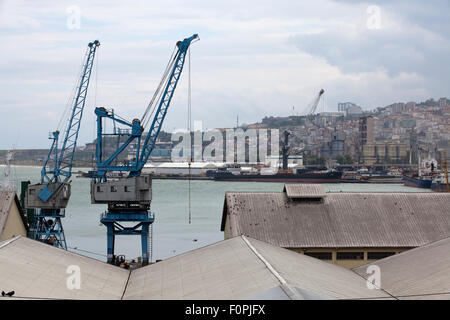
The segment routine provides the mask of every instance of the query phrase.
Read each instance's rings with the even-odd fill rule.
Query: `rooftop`
[[[327,193],[322,201],[292,201],[292,197],[301,199],[303,190],[308,189],[308,185],[286,185],[284,192],[226,192],[222,218],[221,230],[225,231],[225,225],[228,218],[231,237],[243,235],[285,248],[355,248],[384,247],[409,248],[416,247],[450,236],[450,194],[444,193]],[[323,195],[322,191],[314,187],[304,192],[305,196]]]
[[[380,268],[381,280],[381,288],[400,299],[450,299],[450,238],[446,238],[426,245],[421,247],[406,251],[400,254],[376,261],[371,265],[376,265]],[[369,276],[366,272],[368,265],[353,270],[365,278]]]
[[[7,241],[0,243],[0,290],[16,292],[13,298],[38,299],[273,299],[324,299],[387,298],[387,294],[379,290],[371,290],[367,289],[365,280],[353,271],[245,237],[238,237],[220,242],[132,271],[123,269],[23,237],[17,237]],[[79,266],[81,278],[80,289],[69,290],[66,284],[71,275],[68,271],[68,266]]]
[[[381,288],[368,289],[366,279],[370,274],[366,273],[368,265],[351,270],[243,236],[233,238],[215,243],[136,270],[126,270],[20,236],[0,243],[0,290],[16,292],[11,299],[197,299],[205,300],[218,299],[290,299],[294,300],[311,299],[450,299],[450,238],[377,261],[381,274]],[[80,289],[69,289],[67,284],[73,274],[74,266],[80,269]]]

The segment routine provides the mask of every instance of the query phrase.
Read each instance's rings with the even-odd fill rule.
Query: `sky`
[[[266,116],[285,116],[302,114],[321,88],[325,90],[322,109],[336,112],[338,102],[353,102],[368,110],[386,106],[394,102],[423,101],[432,98],[449,97],[450,53],[450,0],[420,1],[416,0],[378,1],[339,0],[291,1],[196,0],[164,1],[84,1],[0,0],[0,149],[49,148],[48,133],[66,124],[61,120],[65,110],[71,107],[71,99],[88,43],[97,38],[100,42],[83,117],[78,144],[82,145],[95,139],[94,107],[114,108],[116,114],[130,120],[141,117],[157,86],[177,41],[198,33],[201,40],[191,45],[190,68],[187,61],[163,127],[167,132],[187,127],[189,68],[191,83],[192,121],[202,121],[204,129],[235,126],[238,116],[240,124],[257,122]]]

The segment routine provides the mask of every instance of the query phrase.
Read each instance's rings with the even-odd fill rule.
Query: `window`
[[[130,192],[130,191],[128,186],[124,186],[124,192]]]
[[[97,186],[97,192],[102,192],[101,187],[99,186]]]
[[[117,192],[117,190],[116,186],[111,186],[111,192]]]
[[[305,255],[315,258],[323,260],[332,260],[332,253],[330,252],[305,252]]]
[[[385,258],[395,254],[395,252],[368,252],[368,259],[372,260],[376,260]]]
[[[337,252],[337,260],[364,260],[364,252]]]

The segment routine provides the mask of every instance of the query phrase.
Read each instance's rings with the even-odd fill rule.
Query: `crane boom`
[[[150,155],[153,150],[163,122],[168,110],[171,101],[176,87],[183,69],[184,64],[187,51],[191,42],[198,37],[197,33],[192,36],[177,44],[178,48],[178,52],[175,58],[175,62],[169,79],[166,86],[161,100],[143,146],[141,156],[138,162],[137,169],[130,172],[130,176],[135,176],[139,175],[143,167],[147,161]]]
[[[112,111],[109,111],[104,108],[96,108],[95,112],[97,116],[97,136],[96,155],[97,165],[96,170],[90,172],[90,175],[97,181],[107,181],[106,172],[117,171],[128,172],[130,177],[134,177],[139,176],[143,168],[155,146],[157,138],[159,134],[184,66],[186,54],[193,40],[197,39],[199,35],[195,34],[193,36],[177,42],[177,52],[169,62],[168,73],[163,76],[162,83],[165,83],[160,100],[156,106],[153,119],[149,130],[141,146],[142,135],[144,131],[143,123],[146,119],[135,119],[131,122],[126,121],[114,115]],[[129,128],[114,135],[125,137],[125,142],[115,149],[113,153],[107,159],[103,159],[103,137],[110,134],[103,133],[103,127],[102,120],[104,117]],[[121,153],[134,141],[136,141],[136,151],[134,159],[121,165],[113,165]]]
[[[141,120],[135,119],[129,122],[115,115],[113,111],[102,108],[96,108],[95,112],[97,116],[97,136],[96,153],[97,167],[89,173],[92,178],[91,185],[91,204],[108,204],[108,210],[101,215],[100,222],[107,227],[107,263],[115,263],[115,235],[140,235],[142,248],[142,264],[148,264],[149,260],[148,250],[149,228],[154,221],[154,214],[149,211],[152,198],[152,180],[148,174],[140,174],[154,148],[183,69],[187,52],[192,41],[198,38],[197,33],[192,36],[176,43],[176,52],[170,59],[158,88],[155,93]],[[105,144],[103,142],[103,137],[118,136],[118,145],[110,150],[112,155],[103,160]],[[111,134],[103,133],[103,121],[107,119],[112,120],[115,124],[122,125],[126,129],[119,128]],[[117,164],[120,154],[125,151],[132,142],[136,144],[131,146],[136,148],[133,159],[122,159],[122,164]],[[142,144],[141,143],[145,125],[153,114],[149,130]],[[108,181],[107,172],[120,171],[120,176]],[[128,172],[128,176],[122,176],[122,172]],[[121,137],[125,141],[120,145]]]
[[[34,209],[35,213],[30,222],[30,232],[29,236],[37,240],[65,249],[67,248],[64,232],[62,225],[61,220],[65,215],[65,209],[68,203],[70,196],[70,180],[73,160],[81,121],[87,95],[92,68],[96,50],[101,43],[97,40],[89,43],[86,54],[86,59],[83,65],[80,79],[77,85],[77,89],[67,126],[62,147],[58,150],[59,131],[52,132],[49,138],[53,140],[52,144],[41,171],[41,178],[40,183],[31,185],[26,181],[25,208]]]
[[[71,175],[72,165],[80,126],[89,85],[90,77],[97,47],[101,44],[98,40],[89,43],[86,56],[76,94],[66,130],[62,147],[58,155],[58,145],[59,131],[52,132],[52,136],[53,142],[41,172],[41,183],[46,185],[39,193],[39,197],[42,201],[46,202],[58,191],[60,187],[70,179]],[[54,167],[50,170],[47,167],[49,163],[53,163]]]
[[[312,102],[308,107],[307,110],[307,115],[314,115],[315,112],[319,103],[320,99],[324,92],[324,91],[325,90],[321,89]]]

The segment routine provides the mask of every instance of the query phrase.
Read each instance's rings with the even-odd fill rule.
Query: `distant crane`
[[[155,93],[141,119],[135,119],[130,122],[123,119],[104,108],[95,108],[97,119],[96,168],[88,173],[92,179],[91,186],[91,202],[95,204],[102,203],[108,205],[108,210],[102,214],[100,220],[107,228],[107,262],[114,265],[116,257],[114,253],[116,235],[141,235],[142,257],[142,265],[148,264],[149,258],[148,252],[149,226],[154,222],[154,214],[149,211],[152,197],[151,180],[150,175],[140,174],[143,168],[153,150],[178,82],[182,72],[186,56],[191,43],[199,37],[196,34],[182,41],[178,41],[164,73],[161,81]],[[104,153],[104,137],[116,136],[125,140],[108,157]],[[124,129],[119,128],[112,133],[103,133],[103,121],[108,119],[120,125],[127,127]],[[120,157],[134,141],[135,150],[132,159]],[[151,125],[144,140],[142,136],[144,129],[151,119]],[[116,178],[109,180],[114,171],[119,174]],[[134,223],[134,226],[125,226],[121,223]]]
[[[282,142],[282,149],[281,147],[282,155],[282,167],[284,171],[288,170],[288,159],[290,150],[289,143],[289,135],[292,134],[288,131],[286,129],[283,133],[284,137],[284,139]]]
[[[36,212],[34,219],[31,223],[34,230],[32,237],[37,240],[48,243],[67,250],[67,246],[64,231],[61,220],[65,215],[65,209],[68,203],[71,192],[70,182],[73,160],[77,142],[79,130],[88,90],[91,73],[95,56],[96,50],[101,43],[97,40],[89,43],[86,53],[86,58],[83,65],[81,76],[77,85],[77,89],[64,137],[61,149],[58,149],[59,131],[52,132],[49,138],[53,141],[41,171],[41,179],[40,183],[32,185],[28,185],[26,191],[26,208],[34,208]]]
[[[321,98],[324,93],[324,89],[321,89],[312,102],[307,106],[306,111],[306,116],[308,116],[310,118],[314,115],[316,111]]]

